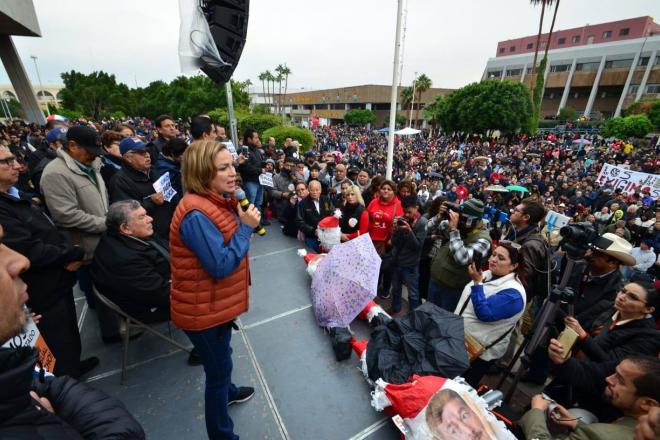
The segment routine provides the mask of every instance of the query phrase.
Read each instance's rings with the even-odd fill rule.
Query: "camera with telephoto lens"
[[[589,222],[581,222],[570,224],[561,228],[560,233],[563,238],[559,246],[571,257],[577,259],[583,257],[590,246],[599,236],[597,231],[593,225]]]

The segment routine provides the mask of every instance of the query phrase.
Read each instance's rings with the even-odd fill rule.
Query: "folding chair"
[[[139,328],[147,331],[151,333],[172,345],[188,353],[193,351],[173,339],[169,321],[168,326],[170,338],[157,331],[150,326],[129,315],[113,302],[94,288],[94,293],[97,299],[110,310],[117,314],[119,318],[123,322],[125,329],[122,335],[122,367],[120,384],[124,385],[126,381],[126,371],[131,328]]]

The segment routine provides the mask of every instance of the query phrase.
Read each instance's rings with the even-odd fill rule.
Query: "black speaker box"
[[[249,8],[249,0],[209,0],[204,3],[203,9],[213,38],[223,61],[230,64],[219,69],[202,69],[213,79],[219,82],[224,82],[228,81],[236,67],[240,58],[245,44],[248,26]]]

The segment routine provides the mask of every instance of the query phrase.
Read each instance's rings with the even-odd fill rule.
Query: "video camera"
[[[566,225],[560,229],[560,233],[563,238],[560,243],[561,248],[572,258],[579,259],[583,257],[590,246],[598,237],[598,233],[594,226],[589,222],[582,222]]]

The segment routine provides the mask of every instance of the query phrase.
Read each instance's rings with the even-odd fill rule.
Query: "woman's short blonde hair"
[[[358,205],[359,204],[364,207],[365,205],[361,192],[359,187],[355,185],[351,185],[348,189],[348,193],[353,193],[356,197]]]
[[[218,153],[226,149],[226,145],[212,140],[201,140],[193,142],[185,151],[182,160],[182,179],[184,188],[188,192],[200,195],[206,195],[209,191],[210,184],[217,172],[214,161]]]

